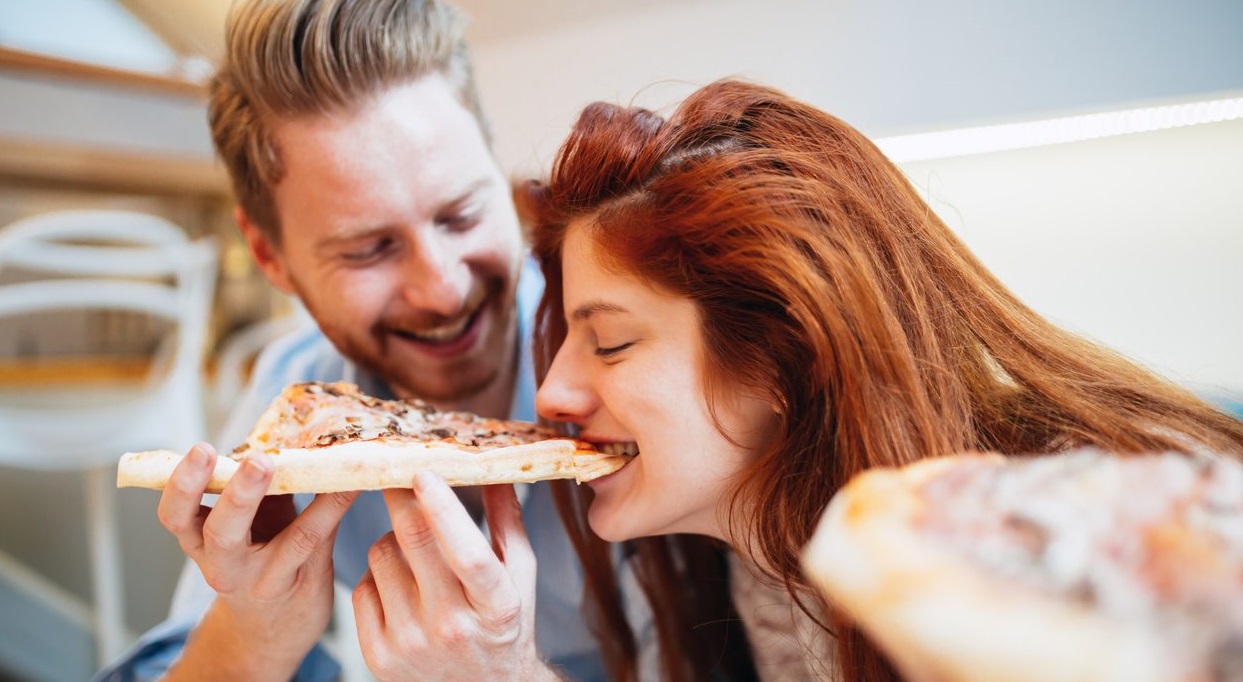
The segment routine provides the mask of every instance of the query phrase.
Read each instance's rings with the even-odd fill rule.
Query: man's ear
[[[246,241],[253,259],[260,270],[272,285],[286,294],[295,295],[295,291],[279,246],[258,226],[250,219],[239,205],[235,210],[235,219]]]

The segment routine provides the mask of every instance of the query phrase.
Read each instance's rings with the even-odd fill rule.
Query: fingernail
[[[207,452],[201,444],[195,444],[190,450],[187,457],[192,465],[201,468],[206,466],[208,458]]]
[[[254,482],[261,482],[265,476],[268,469],[267,462],[259,457],[253,457],[246,460],[244,468],[247,480]]]
[[[424,492],[431,485],[433,473],[426,471],[420,471],[415,474],[413,481],[413,488],[416,493]]]

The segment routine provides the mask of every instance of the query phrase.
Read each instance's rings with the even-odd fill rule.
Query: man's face
[[[382,376],[399,395],[413,395],[448,404],[467,398],[508,377],[515,355],[515,293],[522,260],[521,236],[508,187],[476,123],[441,76],[433,75],[386,90],[353,112],[283,121],[274,131],[286,173],[273,192],[281,226],[281,245],[272,245],[243,219],[243,227],[257,262],[275,286],[297,295],[337,349],[360,365]]]

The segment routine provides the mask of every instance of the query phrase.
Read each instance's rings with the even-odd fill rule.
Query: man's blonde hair
[[[214,144],[229,173],[236,198],[244,212],[270,239],[279,242],[281,229],[271,190],[284,174],[280,151],[272,133],[274,123],[283,119],[352,110],[385,88],[412,81],[430,73],[441,73],[455,89],[463,105],[475,116],[486,139],[488,128],[480,106],[464,36],[465,17],[452,6],[436,0],[242,0],[232,7],[226,28],[226,55],[210,86],[209,121]]]

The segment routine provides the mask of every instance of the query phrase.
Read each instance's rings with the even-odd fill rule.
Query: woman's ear
[[[783,418],[788,414],[788,407],[784,396],[775,396],[770,399],[770,406],[774,414]]]

